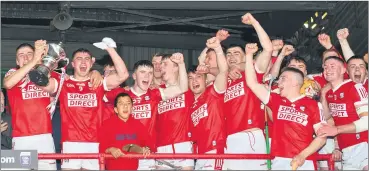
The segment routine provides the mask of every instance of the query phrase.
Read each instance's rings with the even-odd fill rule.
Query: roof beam
[[[135,9],[142,9],[165,10],[190,10],[217,10],[250,11],[256,10],[279,11],[325,11],[333,8],[336,2],[287,2],[260,2],[243,2],[239,1],[235,2],[205,2],[207,1],[200,2],[186,1],[188,2],[165,1],[161,2],[147,1],[127,1],[117,2],[119,1],[111,2],[87,2],[89,3],[83,2],[74,1],[70,3],[72,8],[109,8],[122,8],[134,10]]]
[[[68,42],[91,43],[98,42],[104,37],[110,37],[120,44],[127,46],[137,46],[148,47],[169,48],[194,49],[202,50],[205,46],[206,40],[215,35],[213,34],[207,34],[185,33],[161,32],[131,31],[125,32],[112,32],[114,31],[106,32],[88,33],[78,30],[71,30],[66,33],[66,45]],[[40,39],[51,41],[60,41],[58,33],[48,31],[49,27],[41,28],[40,27],[34,28],[31,27],[27,28],[17,28],[2,26],[1,32],[2,36],[2,40],[13,40],[34,41]],[[237,36],[231,36],[231,37],[226,40],[225,44],[242,44],[245,42]]]

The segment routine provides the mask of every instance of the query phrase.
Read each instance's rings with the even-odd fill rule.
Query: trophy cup
[[[64,50],[62,47],[62,43],[57,44],[53,43],[49,43],[48,46],[47,54],[42,58],[42,60],[41,64],[36,65],[34,69],[30,71],[29,75],[30,81],[39,86],[44,86],[48,85],[49,81],[50,72],[56,69],[59,69],[65,67],[69,62],[68,58],[66,58],[66,55]]]

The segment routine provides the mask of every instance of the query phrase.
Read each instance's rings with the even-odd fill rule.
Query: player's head
[[[363,83],[368,74],[368,68],[367,70],[368,65],[367,64],[362,57],[356,56],[352,56],[347,62],[347,71],[349,75],[350,79],[357,83]]]
[[[324,61],[323,66],[324,71],[323,72],[325,79],[329,82],[331,82],[339,80],[343,80],[344,73],[346,72],[346,69],[344,65],[344,61],[340,58],[336,56],[329,56],[331,57],[327,57]]]
[[[135,81],[134,86],[138,86],[141,90],[146,91],[147,91],[152,82],[153,78],[153,65],[150,61],[146,60],[140,60],[134,64],[133,72],[132,76]]]
[[[324,51],[322,55],[323,59],[324,62],[326,58],[332,56],[338,56],[336,57],[340,56],[339,52],[337,50],[333,49],[329,49],[325,51]]]
[[[158,53],[154,55],[152,59],[152,63],[154,68],[154,76],[156,79],[160,79],[162,77],[161,68],[161,64],[162,56],[165,54]]]
[[[240,45],[231,45],[227,48],[226,53],[226,58],[228,66],[231,67],[245,61],[245,53],[244,48]]]
[[[210,66],[210,68],[214,68],[218,67],[217,62],[216,58],[217,59],[216,51],[215,53],[214,49],[208,49],[206,53],[206,57],[204,63],[208,66]],[[225,46],[221,45],[223,52],[226,52],[226,50]]]
[[[161,72],[163,81],[173,80],[177,80],[178,79],[178,75],[179,69],[178,64],[174,62],[170,59],[172,55],[173,54],[165,54],[162,56],[161,65]]]
[[[282,70],[278,80],[278,87],[280,90],[280,94],[282,97],[286,97],[291,93],[296,93],[293,91],[295,91],[299,92],[304,82],[304,74],[298,69],[291,67],[287,67],[283,69]]]
[[[82,48],[80,48],[73,52],[72,57],[73,58],[71,63],[74,69],[74,75],[80,77],[87,77],[95,61],[95,58],[94,58],[89,50]]]
[[[291,57],[287,64],[287,67],[290,67],[298,69],[302,72],[303,72],[304,76],[308,75],[307,74],[307,69],[306,60],[305,62],[304,58],[298,57]]]
[[[188,84],[190,89],[193,93],[194,95],[198,95],[204,92],[206,87],[206,74],[203,74],[196,72],[197,66],[192,66],[190,67],[189,67],[187,72],[188,74]]]
[[[110,56],[110,55],[107,54],[105,55],[101,58],[102,59],[96,60],[96,63],[104,67],[104,77],[109,76],[107,75],[115,74],[116,72],[116,70],[113,62]]]
[[[128,94],[124,93],[119,93],[115,99],[114,106],[114,110],[118,117],[124,120],[127,120],[129,118],[132,111],[133,102],[131,97]]]
[[[31,60],[33,59],[34,53],[34,48],[31,44],[25,43],[21,43],[16,49],[16,64],[20,67],[24,66],[26,64]]]

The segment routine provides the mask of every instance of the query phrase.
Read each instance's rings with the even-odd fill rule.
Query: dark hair
[[[129,97],[131,101],[132,104],[133,102],[133,101],[131,97],[126,93],[119,93],[116,97],[114,103],[114,107],[117,107],[118,99],[121,97]]]
[[[332,59],[336,60],[343,64],[345,64],[345,62],[342,58],[335,56],[330,56],[326,58],[325,59],[323,63],[325,63],[327,60]]]
[[[82,48],[80,48],[76,50],[72,53],[72,58],[74,58],[77,53],[88,53],[92,58],[92,54],[88,49]]]
[[[301,76],[302,80],[304,80],[304,76],[303,72],[302,72],[298,69],[291,67],[287,67],[283,68],[280,75],[285,72],[292,72],[296,73]]]
[[[31,48],[34,52],[35,50],[34,46],[30,45],[32,44],[27,43],[23,43],[21,44],[16,48],[16,52],[20,49],[26,47],[28,47]]]
[[[329,50],[325,50],[322,54],[322,58],[323,57],[325,53],[331,52],[335,52],[336,54],[340,56],[340,53],[335,49],[327,49]]]
[[[229,45],[229,46],[226,50],[227,52],[230,48],[239,47],[242,51],[244,54],[245,52],[245,50],[243,46],[239,44],[233,44]],[[225,51],[225,53],[226,53],[226,52]]]
[[[226,53],[227,47],[226,46],[221,44],[221,47],[223,51],[223,53]],[[214,51],[214,49],[209,48],[206,53],[208,53],[212,51]]]
[[[153,63],[148,60],[141,60],[137,61],[134,65],[133,70],[134,73],[140,66],[146,66],[147,67],[154,68]]]
[[[166,59],[171,59],[169,58],[173,55],[171,54],[161,54],[162,60],[161,58],[162,61]]]
[[[188,67],[187,71],[188,75],[190,73],[196,73],[198,65],[192,65]]]
[[[291,62],[292,60],[296,60],[298,62],[303,63],[307,68],[307,64],[304,58],[296,56],[295,57],[291,57],[288,61],[286,65],[287,67]]]
[[[349,62],[355,59],[362,60],[364,63],[366,67],[367,70],[368,68],[368,63],[366,63],[364,59],[362,58],[364,57],[356,56],[356,55],[351,57],[347,60],[347,64],[351,63]]]
[[[114,64],[110,56],[111,55],[105,54],[107,55],[102,55],[104,56],[100,59],[95,61],[97,62],[96,63],[100,65],[105,67],[106,66],[114,66]]]

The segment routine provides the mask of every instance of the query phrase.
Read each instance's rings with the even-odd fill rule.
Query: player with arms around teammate
[[[114,104],[114,110],[116,115],[111,116],[108,120],[104,121],[99,131],[100,153],[105,153],[113,155],[116,159],[107,159],[106,164],[106,170],[137,170],[138,166],[138,159],[124,159],[119,157],[128,153],[132,153],[130,149],[123,151],[123,147],[127,145],[133,144],[142,147],[142,154],[147,155],[151,153],[148,147],[146,147],[149,141],[149,136],[147,131],[139,120],[134,119],[131,115],[132,112],[133,102],[131,98],[128,94],[124,93],[120,93],[116,98]]]
[[[271,147],[272,156],[275,156],[272,167],[273,170],[288,170],[292,167],[304,170],[314,170],[314,157],[316,153],[326,142],[326,138],[320,137],[313,139],[313,135],[324,122],[324,118],[321,114],[321,105],[312,99],[300,94],[300,89],[303,85],[304,75],[300,70],[293,68],[286,68],[282,71],[278,81],[278,86],[280,90],[280,94],[269,93],[266,87],[262,84],[258,83],[252,62],[253,60],[253,55],[258,49],[256,44],[246,44],[246,83],[255,94],[272,112],[269,116],[272,121],[273,119],[273,139]]]
[[[117,88],[120,90],[106,93],[106,96],[109,102],[113,102],[113,100],[118,94],[123,92],[128,94],[132,97],[133,101],[133,106],[132,117],[140,121],[148,132],[150,137],[150,141],[149,146],[152,152],[156,152],[156,140],[157,134],[156,125],[158,109],[158,103],[173,98],[186,92],[188,88],[187,74],[185,66],[183,54],[179,53],[173,53],[170,58],[171,61],[178,65],[179,79],[179,84],[171,85],[165,88],[151,89],[149,88],[153,80],[153,76],[154,68],[151,62],[147,60],[143,60],[139,61],[134,64],[133,72],[134,72],[132,76],[135,81],[133,86],[128,91],[123,88]],[[151,159],[139,159],[139,165],[138,170],[150,170],[155,168],[155,160]]]
[[[332,88],[322,92],[322,102],[327,120],[334,120],[328,123],[334,122],[335,126],[329,125],[324,125],[318,132],[318,136],[337,136],[338,145],[343,154],[342,159],[343,160],[342,164],[344,170],[368,170],[368,93],[361,83],[356,83],[351,80],[344,80],[344,74],[346,71],[343,60],[337,57],[327,57],[324,62],[324,75]]]
[[[35,47],[29,44],[20,44],[16,50],[16,63],[18,67],[9,70],[6,74],[4,80],[4,86],[7,90],[9,103],[11,109],[13,132],[12,131],[13,141],[13,150],[36,150],[40,153],[55,153],[54,140],[53,142],[52,134],[51,117],[47,107],[50,103],[50,94],[36,87],[36,85],[31,82],[28,77],[28,73],[41,61],[42,57],[46,52],[46,41],[40,40],[35,42]],[[38,169],[43,170],[56,170],[56,165],[55,160],[39,160]]]
[[[161,101],[158,105],[158,112],[156,128],[158,133],[157,136],[157,153],[169,153],[173,154],[178,153],[192,153],[192,144],[190,140],[189,134],[190,118],[189,113],[189,109],[193,102],[193,95],[190,90],[176,97],[169,99],[165,101]],[[163,54],[161,64],[161,70],[162,80],[166,83],[160,86],[164,88],[179,84],[179,65],[171,60],[171,54]],[[194,163],[194,159],[186,159],[182,160],[165,160],[173,165],[181,168],[183,170],[193,170]],[[171,168],[159,162],[157,162],[157,169],[169,169]]]
[[[62,143],[63,153],[98,153],[99,151],[97,136],[98,129],[101,125],[104,110],[103,99],[104,92],[117,87],[128,78],[128,71],[122,59],[115,50],[116,44],[111,38],[104,38],[102,42],[93,44],[96,46],[107,51],[111,57],[117,72],[106,77],[105,77],[102,84],[96,89],[91,89],[90,78],[88,74],[95,60],[90,51],[86,49],[79,49],[74,52],[72,58],[72,65],[74,69],[74,75],[69,77],[71,78],[65,81],[61,89],[59,100],[60,100],[61,117],[62,123]],[[62,169],[70,170],[71,169],[82,169],[97,170],[99,167],[97,159],[71,159],[69,160],[63,160]],[[60,80],[50,79],[49,85],[43,88],[46,92],[55,93]]]
[[[193,141],[197,144],[198,149],[196,150],[198,154],[203,154],[207,153],[214,154],[223,154],[226,143],[225,142],[226,138],[225,133],[225,119],[223,111],[224,97],[224,93],[226,89],[227,83],[228,68],[224,53],[221,47],[220,42],[215,36],[214,38],[209,39],[206,44],[208,48],[213,48],[217,55],[217,64],[219,68],[219,72],[215,79],[214,83],[212,85],[206,86],[206,75],[198,71],[201,67],[196,70],[196,68],[191,68],[188,75],[189,81],[189,87],[194,95],[195,100],[191,107],[189,112],[192,120],[191,129]],[[223,166],[223,160],[215,159],[200,159],[196,161],[195,170],[221,170]]]

